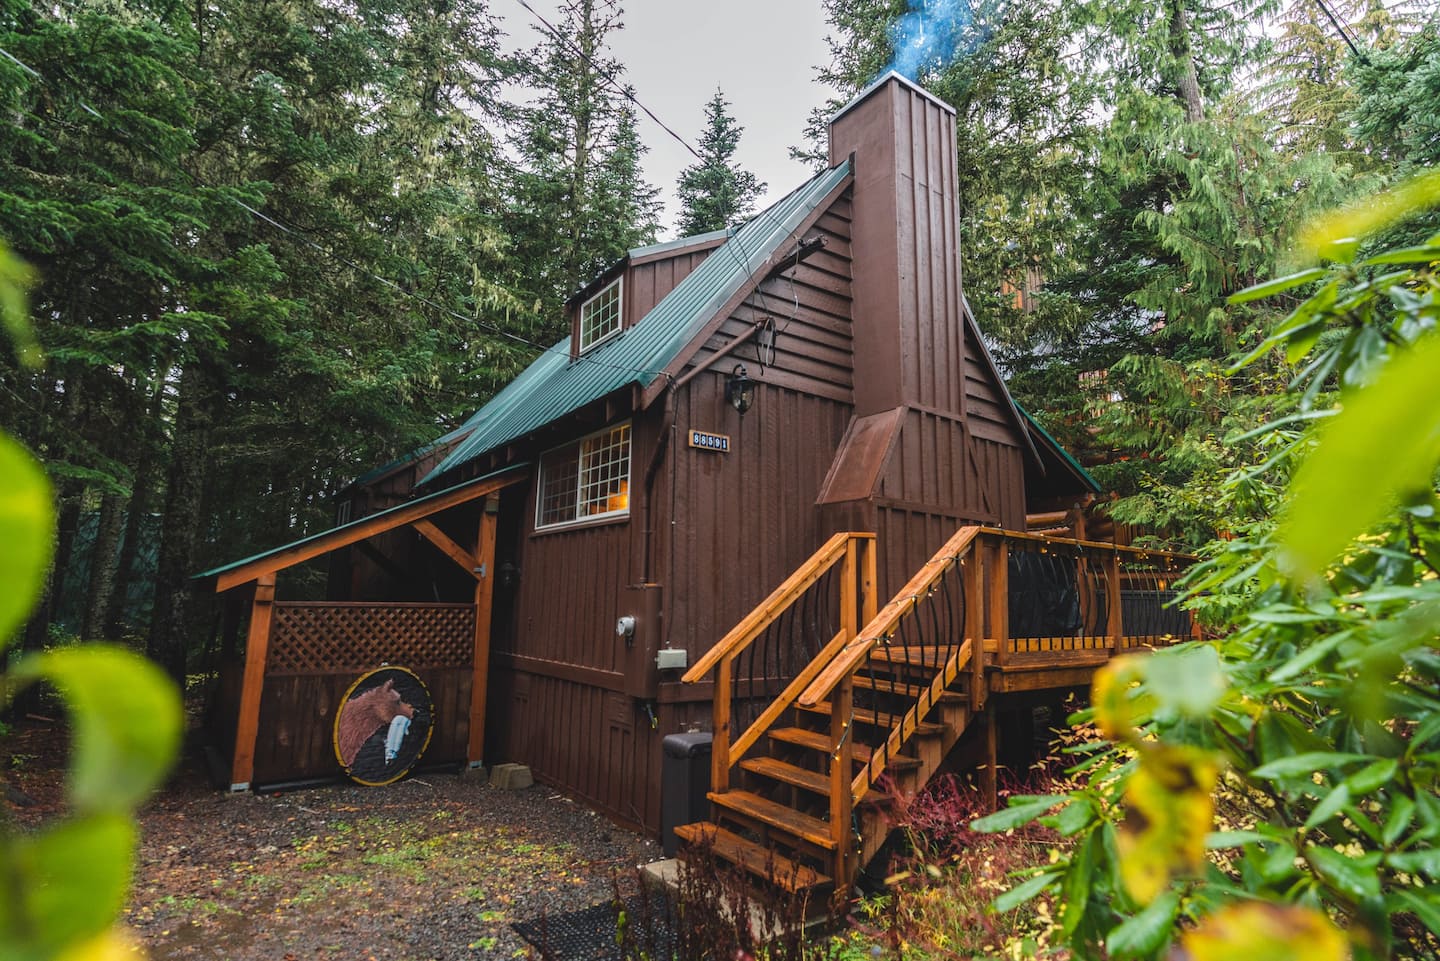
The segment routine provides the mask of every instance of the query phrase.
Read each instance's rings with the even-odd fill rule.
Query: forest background
[[[47,4],[0,0],[0,234],[36,274],[30,297],[42,367],[0,356],[0,426],[41,456],[58,490],[59,534],[48,594],[17,647],[33,651],[72,637],[130,639],[178,677],[203,666],[215,623],[187,586],[194,571],[321,530],[333,523],[333,498],[351,479],[457,425],[563,334],[561,306],[590,276],[659,232],[657,190],[643,180],[635,101],[606,45],[623,26],[621,7],[607,0],[571,0],[534,47],[510,56],[483,0],[222,0],[200,5],[110,0]],[[1018,398],[1122,496],[1111,509],[1170,545],[1191,547],[1274,513],[1277,485],[1223,483],[1238,468],[1265,463],[1267,436],[1248,430],[1306,406],[1287,386],[1301,373],[1317,393],[1334,387],[1330,372],[1293,370],[1279,353],[1235,371],[1230,360],[1261,342],[1295,300],[1225,305],[1226,296],[1282,271],[1294,229],[1317,211],[1365,194],[1440,160],[1440,33],[1434,6],[1367,2],[1221,3],[1210,0],[1039,0],[1030,4],[825,0],[833,59],[817,71],[838,104],[893,65],[957,108],[966,291]],[[756,182],[731,159],[741,129],[719,93],[708,104],[697,164],[680,178],[686,230],[727,226],[748,214]],[[1389,244],[1436,231],[1421,217],[1392,229]],[[817,158],[825,109],[795,152]],[[919,24],[935,46],[912,42]]]

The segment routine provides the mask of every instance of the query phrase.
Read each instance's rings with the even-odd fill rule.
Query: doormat
[[[616,906],[613,902],[606,902],[573,912],[536,918],[514,923],[513,929],[538,950],[545,961],[627,961],[619,943]],[[673,956],[676,942],[674,920],[664,899],[652,896],[646,902],[637,897],[627,901],[624,906],[632,957],[669,958]]]

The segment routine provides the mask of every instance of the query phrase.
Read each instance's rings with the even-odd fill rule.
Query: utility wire
[[[697,159],[704,164],[704,159],[698,151],[679,134],[667,125],[653,112],[638,99],[628,85],[623,85],[612,75],[548,21],[526,0],[518,0],[521,6],[531,13],[554,39],[588,64],[599,76],[610,84],[613,89],[632,103]]]
[[[1370,62],[1367,56],[1360,51],[1346,29],[1332,11],[1325,0],[1316,0],[1317,4],[1330,21],[1351,52],[1362,64],[1369,66]]]

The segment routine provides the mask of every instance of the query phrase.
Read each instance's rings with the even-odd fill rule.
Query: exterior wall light
[[[749,379],[745,368],[743,364],[736,364],[726,383],[726,400],[743,416],[751,407],[754,401],[755,389],[754,382]]]

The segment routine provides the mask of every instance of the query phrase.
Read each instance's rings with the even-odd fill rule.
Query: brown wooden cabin
[[[1073,539],[1066,554],[1025,533],[1028,513],[1061,520],[1096,491],[1087,474],[1012,402],[970,315],[962,287],[957,210],[965,174],[957,169],[953,110],[894,73],[879,80],[832,119],[829,168],[737,229],[634,250],[569,301],[572,336],[547,352],[457,431],[351,485],[336,530],[206,574],[219,589],[254,598],[243,679],[237,669],[220,725],[236,786],[339,772],[326,747],[337,694],[356,671],[382,662],[415,663],[435,689],[440,723],[428,760],[460,763],[525,762],[539,778],[625,823],[659,831],[661,738],[679,731],[716,728],[716,796],[750,775],[727,766],[743,722],[799,674],[808,685],[899,590],[928,570],[934,595],[951,569],[982,576],[970,553],[939,563],[935,553],[969,530],[960,552],[984,549],[989,580],[955,582],[974,618],[983,591],[994,601],[980,621],[961,621],[959,594],[944,616],[968,638],[1029,617],[1034,630],[1008,632],[995,656],[1090,659],[1045,683],[1002,681],[996,693],[1082,684],[1105,645],[1120,647],[1119,569]],[[275,574],[293,561],[329,553],[333,604],[300,609],[271,601]],[[945,689],[969,681],[954,651],[939,688],[874,771],[884,771]],[[788,789],[826,789],[824,761],[790,776]],[[1062,614],[1036,620],[1004,572]],[[847,864],[809,857],[822,848],[799,841],[790,855],[830,874]],[[735,820],[773,838],[754,810]],[[983,697],[975,690],[962,713],[979,711]],[[1066,583],[1044,588],[1047,569]]]

